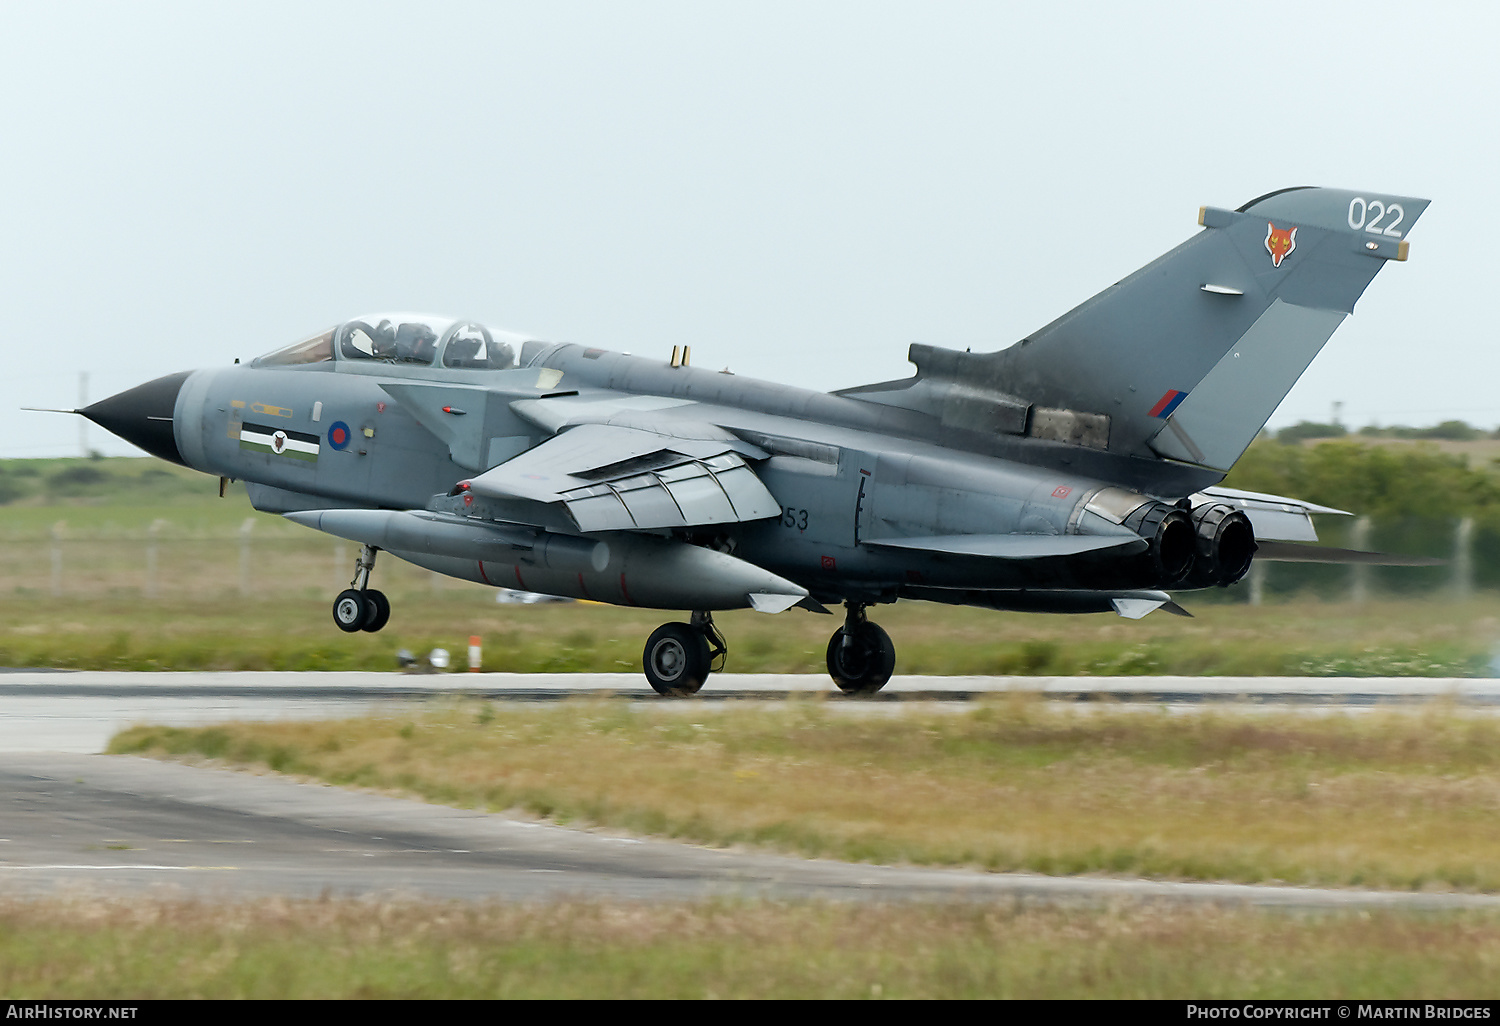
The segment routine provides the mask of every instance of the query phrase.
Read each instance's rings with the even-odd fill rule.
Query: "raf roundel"
[[[337,421],[329,427],[327,438],[332,448],[341,451],[347,448],[352,436],[351,431],[347,424],[341,421]]]

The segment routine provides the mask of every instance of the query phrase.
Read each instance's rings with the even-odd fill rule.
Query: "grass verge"
[[[603,904],[478,905],[276,900],[225,905],[184,902],[115,902],[92,899],[0,902],[0,998],[775,998],[1184,998],[1297,999],[1494,998],[1500,953],[1500,916],[1378,914],[1305,916],[1171,905],[1127,905],[1101,910],[1011,907],[733,903],[655,906]]]
[[[109,751],[171,757],[204,757],[322,779],[334,784],[395,790],[447,805],[503,810],[714,845],[754,845],[808,856],[1061,874],[1101,873],[1181,879],[1414,889],[1500,890],[1500,721],[1432,709],[1320,717],[1207,711],[1190,715],[1131,709],[1056,707],[1016,698],[967,710],[887,716],[864,707],[799,699],[770,707],[650,705],[609,702],[440,706],[409,716],[314,723],[236,724],[197,729],[141,727],[117,735]]]
[[[410,589],[390,592],[394,609],[390,625],[379,634],[341,635],[328,615],[332,593],[285,588],[247,598],[220,594],[148,600],[129,592],[97,592],[84,600],[30,593],[0,598],[0,665],[106,670],[303,670],[394,669],[400,647],[421,653],[438,646],[462,653],[471,634],[483,640],[484,670],[514,672],[639,672],[643,641],[658,624],[687,614],[586,604],[498,606],[488,591],[451,589],[435,595],[420,578]],[[1136,675],[1489,676],[1500,629],[1492,601],[1466,603],[1394,602],[1354,606],[1306,602],[1260,607],[1206,605],[1190,620],[1158,613],[1138,623],[1110,615],[1042,616],[904,602],[872,610],[871,616],[888,630],[897,646],[897,673],[944,675]],[[730,644],[728,672],[824,673],[827,640],[841,619],[796,611],[773,617],[737,610],[715,617]]]

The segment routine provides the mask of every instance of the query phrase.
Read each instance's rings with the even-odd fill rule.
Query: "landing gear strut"
[[[356,571],[349,590],[342,591],[335,600],[333,607],[333,618],[339,629],[351,633],[359,631],[376,632],[383,628],[389,620],[391,610],[388,599],[382,592],[368,588],[369,578],[374,566],[377,547],[363,544],[356,562]]]
[[[660,694],[671,697],[686,697],[698,692],[710,673],[723,670],[727,647],[709,612],[694,611],[690,623],[673,622],[661,625],[648,637],[643,654],[643,669],[649,683]]]
[[[895,647],[886,631],[865,618],[865,604],[846,602],[846,624],[833,634],[827,650],[827,669],[840,691],[849,694],[874,694],[890,680],[895,664]]]

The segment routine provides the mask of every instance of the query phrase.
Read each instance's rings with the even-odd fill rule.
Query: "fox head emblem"
[[[1271,255],[1273,266],[1279,267],[1284,259],[1295,250],[1297,227],[1278,229],[1272,223],[1268,222],[1268,231],[1265,242],[1266,248]]]

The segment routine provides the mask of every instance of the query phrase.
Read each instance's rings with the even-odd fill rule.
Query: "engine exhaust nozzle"
[[[1186,511],[1162,502],[1149,502],[1127,516],[1124,525],[1139,534],[1148,541],[1150,547],[1142,558],[1146,563],[1154,587],[1169,588],[1182,583],[1194,568],[1196,548],[1193,523]]]
[[[1195,556],[1188,582],[1193,587],[1228,586],[1242,579],[1248,571],[1257,548],[1252,525],[1244,512],[1222,503],[1199,505],[1192,513],[1195,541]]]

